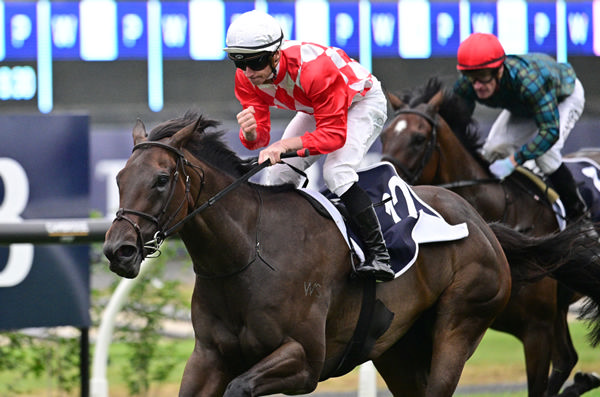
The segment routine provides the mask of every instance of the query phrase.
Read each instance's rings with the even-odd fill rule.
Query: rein
[[[163,232],[157,236],[163,240],[172,235],[175,230],[184,223],[206,209],[213,205],[217,201],[243,183],[249,180],[254,175],[265,168],[271,165],[269,161],[265,161],[259,165],[256,159],[251,162],[255,163],[254,167],[245,174],[240,177],[225,188],[207,200],[208,201],[188,214],[188,215],[164,232]],[[301,151],[281,154],[281,158],[300,157],[308,156],[308,149],[305,152]]]
[[[433,118],[428,114],[414,108],[412,109],[401,109],[396,112],[396,115],[403,114],[415,114],[427,120],[432,127],[432,138],[427,147],[426,152],[421,161],[420,166],[415,172],[411,172],[405,167],[397,161],[393,161],[394,165],[402,170],[402,172],[410,178],[407,182],[412,184],[420,177],[432,155],[435,148],[440,149],[437,146],[438,125],[437,118]],[[436,186],[449,189],[467,187],[483,184],[496,183],[500,182],[500,179],[496,178],[481,178],[483,179],[465,180],[442,184],[437,184]],[[392,161],[392,159],[387,159],[388,161]]]
[[[442,184],[436,184],[436,186],[448,189],[467,187],[476,186],[476,185],[485,184],[498,183],[502,181],[498,178],[481,178],[483,179],[464,180],[453,182]]]
[[[248,172],[233,182],[228,186],[207,200],[207,202],[198,207],[191,212],[178,222],[165,231],[163,232],[157,232],[157,237],[162,240],[166,239],[168,236],[172,235],[175,230],[199,213],[212,206],[213,205],[224,196],[252,177],[256,173],[270,165],[268,162],[263,162],[253,168]]]
[[[136,210],[121,208],[117,211],[117,215],[115,221],[120,220],[125,220],[133,226],[143,247],[144,248],[151,251],[148,256],[158,253],[160,256],[160,247],[166,238],[170,236],[183,224],[201,212],[213,205],[225,195],[236,188],[255,174],[270,164],[268,162],[264,162],[253,168],[248,172],[212,197],[205,203],[189,213],[182,219],[173,225],[167,228],[173,219],[181,209],[186,199],[184,198],[178,208],[162,226],[159,221],[160,216],[164,214],[173,196],[175,187],[175,181],[171,185],[171,189],[168,198],[162,208],[158,217],[142,212]],[[186,191],[185,197],[187,197],[190,190],[190,181],[189,176],[185,171],[185,166],[195,167],[201,169],[187,160],[183,152],[174,147],[158,141],[147,141],[136,144],[131,151],[150,146],[162,148],[173,153],[177,156],[177,163],[174,178],[178,178],[179,174],[178,170],[181,166],[182,172],[185,177]],[[154,223],[158,231],[154,234],[153,239],[144,243],[139,226],[124,214],[131,214],[139,216]],[[204,182],[203,172],[202,170],[201,185],[198,196],[202,189]]]
[[[185,158],[185,154],[180,150],[174,147],[164,143],[156,141],[146,141],[137,144],[133,147],[132,152],[143,147],[153,146],[162,148],[173,153],[177,156],[177,163],[174,178],[177,179],[179,175],[178,169],[181,167],[182,172],[185,179],[185,196],[181,203],[176,210],[161,227],[159,219],[165,212],[173,196],[175,187],[175,182],[172,183],[168,198],[162,208],[158,217],[136,210],[121,208],[117,211],[116,217],[114,221],[124,220],[131,224],[137,233],[138,239],[143,248],[151,251],[147,256],[157,253],[160,255],[160,247],[166,238],[170,236],[182,225],[201,212],[213,205],[224,196],[241,185],[257,173],[271,164],[268,160],[258,165],[257,158],[250,162],[256,164],[252,169],[237,179],[225,188],[210,198],[206,202],[189,213],[185,217],[168,228],[167,227],[183,207],[186,198],[189,198],[190,186],[190,179],[185,170],[185,165],[201,171],[201,185],[196,198],[191,204],[195,204],[201,192],[204,185],[204,172],[202,168],[193,164]],[[157,231],[152,240],[143,243],[143,239],[140,227],[124,214],[131,214],[139,216],[154,223],[157,227]],[[282,154],[280,158],[299,157],[303,157],[308,155],[308,150]]]
[[[410,184],[414,184],[421,176],[427,164],[430,160],[434,150],[438,150],[442,157],[443,154],[437,142],[438,136],[438,115],[434,118],[425,112],[421,111],[418,106],[417,108],[407,108],[396,111],[395,116],[402,114],[414,114],[419,116],[426,120],[432,127],[432,137],[421,160],[418,168],[413,173],[405,166],[391,156],[385,156],[383,159],[390,162],[406,176],[406,181]],[[505,183],[509,181],[504,181],[492,176],[492,177],[467,180],[460,180],[452,182],[437,184],[434,186],[450,189],[464,188],[486,184],[500,184],[504,191],[504,200],[505,202],[502,222],[506,216],[508,207],[511,203],[508,200]],[[533,197],[534,201],[541,201],[536,192],[533,192],[517,180],[512,179],[512,184],[518,189]],[[438,162],[438,169],[440,165]]]

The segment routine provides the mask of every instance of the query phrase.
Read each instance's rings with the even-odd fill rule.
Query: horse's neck
[[[440,163],[436,175],[436,183],[439,184],[490,178],[489,171],[483,168],[474,156],[464,146],[445,122],[441,122],[438,134],[438,139]]]
[[[259,220],[259,200],[258,193],[246,183],[242,184],[228,193],[191,219],[185,224],[179,233],[189,253],[194,265],[194,269],[198,274],[215,275],[229,274],[236,271],[251,258],[255,249],[256,239],[256,230]],[[219,171],[205,171],[204,189],[195,205],[195,209],[206,203],[230,184],[234,180],[224,179]]]
[[[539,225],[538,230],[554,231],[554,218],[549,207],[537,205],[531,194],[516,184],[507,182],[502,184],[490,181],[493,176],[464,146],[450,129],[439,133],[440,159],[439,169],[434,184],[450,184],[458,182],[466,182],[466,187],[451,188],[457,193],[467,200],[487,221],[501,221],[522,230],[529,230],[532,224],[536,223],[537,216],[549,221]],[[524,210],[530,205],[531,211]]]
[[[489,182],[492,176],[462,143],[444,122],[444,129],[440,131],[438,139],[440,162],[434,184],[440,185],[461,183],[462,187],[456,187],[450,188],[464,198],[488,221],[497,221],[505,219],[507,207],[504,189],[500,183]]]

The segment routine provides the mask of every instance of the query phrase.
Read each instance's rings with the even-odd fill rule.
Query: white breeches
[[[380,82],[375,81],[373,86],[363,98],[357,93],[358,98],[349,108],[348,115],[346,141],[343,147],[327,154],[323,166],[323,178],[328,189],[339,196],[346,192],[352,184],[358,181],[357,169],[369,149],[380,134],[387,118],[387,103],[385,95],[382,90]],[[314,116],[299,111],[290,122],[282,135],[282,139],[301,136],[308,131],[315,131],[316,123]],[[293,183],[297,185],[301,182],[302,177],[285,164],[277,164],[268,168],[267,184]],[[303,158],[291,158],[284,161],[304,171],[317,161],[322,155],[316,155]]]
[[[512,115],[508,110],[503,110],[492,125],[489,135],[482,149],[483,156],[489,161],[507,157],[519,150],[521,146],[531,141],[539,133],[534,119]],[[548,151],[534,160],[539,169],[546,175],[553,173],[562,163],[562,150],[566,140],[583,111],[585,103],[584,90],[582,85],[577,78],[573,93],[558,104],[559,118],[559,139]]]

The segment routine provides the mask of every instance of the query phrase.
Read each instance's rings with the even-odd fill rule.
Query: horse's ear
[[[390,92],[387,92],[388,101],[389,101],[394,111],[396,111],[403,107],[405,104],[399,97]]]
[[[174,147],[181,149],[184,147],[187,142],[193,135],[202,119],[200,116],[196,122],[188,125],[180,130],[175,134],[171,137],[170,144]]]
[[[442,103],[444,98],[444,94],[443,90],[440,90],[429,100],[428,105],[430,105],[435,111],[437,113]]]
[[[138,145],[137,144],[147,140],[147,136],[145,127],[142,121],[138,118],[136,123],[133,129],[133,134],[132,132],[133,137],[134,145]]]

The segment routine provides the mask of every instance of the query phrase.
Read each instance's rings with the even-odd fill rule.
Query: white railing
[[[112,221],[104,219],[43,219],[39,220],[24,220],[20,222],[0,222],[0,245],[19,243],[44,244],[82,244],[94,242],[102,242]],[[116,318],[133,287],[153,265],[154,260],[150,258],[142,262],[139,274],[135,279],[122,279],[110,299],[108,304],[102,315],[95,345],[90,382],[90,397],[109,397],[109,386],[107,376],[107,368],[108,356]],[[358,397],[377,397],[376,372],[374,365],[369,361],[360,366],[359,372]]]
[[[109,397],[109,392],[107,374],[106,370],[107,366],[109,349],[112,339],[115,320],[133,287],[153,265],[154,258],[148,258],[141,264],[140,271],[137,277],[132,279],[125,279],[121,280],[111,297],[107,306],[102,315],[101,321],[99,326],[92,365],[92,373],[90,381],[90,397]]]

